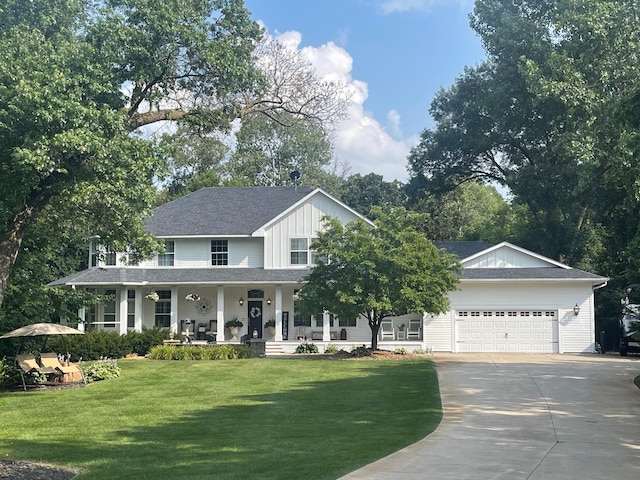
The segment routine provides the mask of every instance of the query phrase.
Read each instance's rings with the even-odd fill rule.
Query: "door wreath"
[[[255,306],[250,309],[250,316],[253,318],[257,318],[261,316],[261,310],[259,307]]]

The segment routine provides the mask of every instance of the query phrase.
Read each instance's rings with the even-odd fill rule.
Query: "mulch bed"
[[[23,480],[72,480],[79,472],[48,465],[21,461],[0,460],[0,479]]]

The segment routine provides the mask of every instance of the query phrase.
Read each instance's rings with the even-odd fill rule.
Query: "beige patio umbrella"
[[[64,335],[68,335],[83,334],[84,332],[63,325],[51,323],[37,323],[35,324],[27,325],[14,330],[0,336],[0,339],[9,338],[23,338],[28,337],[45,336],[45,345],[46,343],[46,337],[53,335],[59,335],[63,336],[63,342],[64,340]],[[66,349],[66,341],[65,343],[65,351]],[[21,342],[20,349],[22,346]]]

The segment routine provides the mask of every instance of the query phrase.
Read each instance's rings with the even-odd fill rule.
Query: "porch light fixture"
[[[573,312],[575,316],[578,316],[580,312],[580,307],[576,304],[573,308]]]
[[[267,305],[271,305],[272,301],[270,298],[269,299],[268,297],[266,301]]]
[[[241,297],[240,296],[238,303],[239,301],[239,305],[242,306],[244,303],[244,299]]]

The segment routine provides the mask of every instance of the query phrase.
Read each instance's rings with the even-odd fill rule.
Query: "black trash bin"
[[[340,333],[340,340],[347,340],[347,333],[346,329],[343,328]]]

